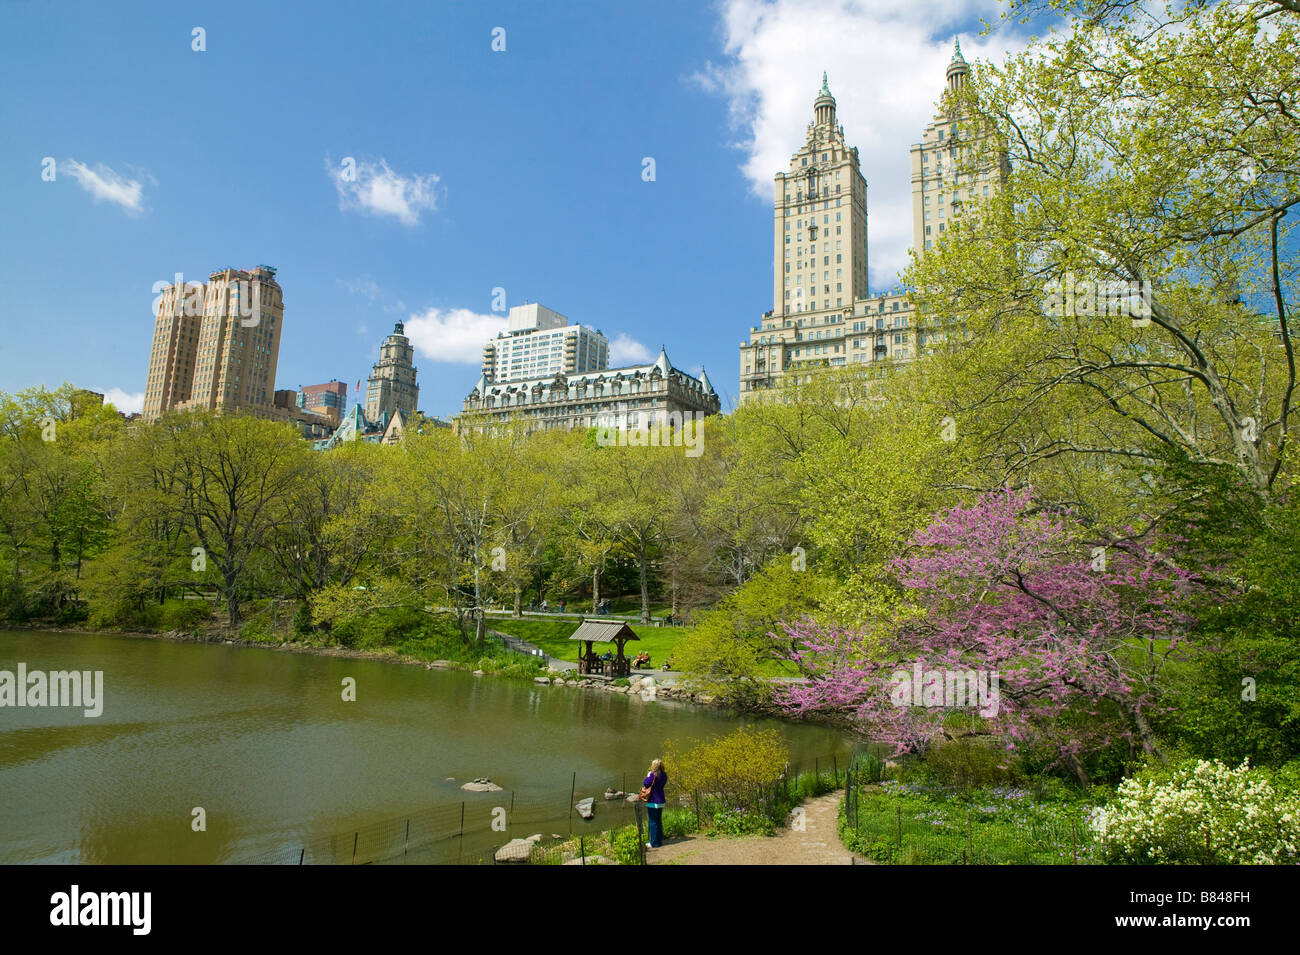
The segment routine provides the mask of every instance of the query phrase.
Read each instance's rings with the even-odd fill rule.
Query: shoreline
[[[428,661],[395,652],[360,650],[338,646],[316,645],[291,641],[276,643],[253,641],[216,632],[198,633],[179,631],[158,632],[105,630],[85,628],[10,623],[3,626],[14,631],[121,637],[266,649],[274,651],[363,660],[424,668],[430,670],[457,670],[481,677],[497,677],[497,673],[474,669],[474,664],[445,660]],[[585,677],[570,679],[565,674],[572,671],[557,671],[545,669],[526,681],[515,677],[514,682],[572,688],[641,697],[643,692],[639,685],[644,677],[634,676],[629,678],[630,686],[615,686],[612,681],[596,680]],[[665,699],[690,705],[728,708],[707,695],[655,683],[655,699]],[[781,714],[753,711],[756,716],[783,718]]]

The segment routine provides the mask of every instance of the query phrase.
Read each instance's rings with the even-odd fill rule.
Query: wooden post
[[[403,859],[405,865],[409,849],[409,840],[410,818],[406,822],[406,827],[404,845]]]
[[[835,787],[838,788],[838,770],[837,757],[833,754],[833,778]]]
[[[354,844],[352,856],[352,864],[355,864],[356,858],[357,845],[359,836],[359,831],[354,833]]]
[[[303,847],[300,852],[300,857],[299,866],[303,865],[304,860],[305,856],[305,847]]]
[[[569,823],[570,833],[572,832],[573,824],[574,803],[576,796],[576,771],[574,771],[571,786],[571,796],[569,802]]]

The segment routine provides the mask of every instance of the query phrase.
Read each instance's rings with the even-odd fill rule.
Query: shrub
[[[1090,823],[1097,839],[1100,858],[1109,862],[1143,864],[1265,864],[1294,863],[1300,846],[1300,796],[1288,785],[1289,775],[1285,774],[1275,782],[1269,775],[1244,763],[1233,770],[1220,761],[1187,761],[1168,774],[1148,773],[1123,780],[1112,800],[1093,814]]]
[[[924,764],[933,779],[943,785],[983,788],[1016,781],[1016,773],[1009,764],[1005,752],[984,745],[965,743],[940,743],[930,748],[925,754]]]
[[[211,618],[211,606],[206,599],[173,599],[165,602],[161,607],[157,619],[157,625],[160,629],[185,631],[193,629]]]
[[[788,764],[788,750],[779,732],[772,730],[759,731],[747,726],[742,726],[730,734],[699,743],[681,752],[672,741],[665,742],[665,763],[671,779],[685,792],[695,792],[718,796],[729,807],[747,808],[753,805],[758,795],[769,790]]]
[[[713,820],[714,833],[733,836],[756,835],[772,835],[775,831],[775,824],[766,814],[752,809],[738,808],[724,808],[715,813]]]
[[[641,840],[636,826],[629,826],[614,830],[611,834],[611,849],[615,862],[621,865],[639,865],[641,860]]]

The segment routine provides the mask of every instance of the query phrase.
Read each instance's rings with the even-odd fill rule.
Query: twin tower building
[[[793,154],[788,171],[776,173],[774,186],[773,307],[740,345],[740,401],[758,397],[803,368],[909,361],[925,350],[927,339],[905,294],[869,294],[867,181],[861,175],[858,148],[847,144],[824,73],[803,146]],[[243,410],[270,417],[288,416],[321,438],[321,428],[338,428],[346,406],[346,384],[334,382],[293,392],[275,392],[274,384],[284,310],[283,295],[273,267],[262,265],[248,271],[229,268],[210,273],[208,283],[159,283],[154,335],[142,417],[151,421],[171,409]],[[485,345],[479,379],[461,405],[461,421],[487,423],[521,417],[534,428],[639,427],[719,412],[720,400],[703,369],[697,378],[673,366],[662,346],[654,361],[609,368],[610,343],[599,330],[575,323],[545,306],[530,303],[510,308],[506,330]],[[947,89],[940,111],[911,150],[913,249],[921,255],[938,241],[962,206],[988,196],[1005,175],[1005,166],[973,172],[958,161],[964,150],[950,95],[967,83],[970,70],[957,45],[947,71]],[[366,387],[364,418],[381,430],[393,419],[409,418],[418,408],[419,394],[412,346],[399,322],[383,343]],[[319,408],[305,407],[303,396],[324,402]]]
[[[867,184],[860,171],[858,148],[848,146],[836,113],[836,103],[824,75],[803,146],[793,154],[788,171],[775,174],[773,307],[740,345],[740,401],[756,398],[802,369],[912,360],[926,348],[926,332],[917,326],[915,310],[903,293],[871,296],[868,289]],[[918,255],[933,247],[964,203],[976,202],[996,188],[1005,169],[991,168],[974,173],[958,162],[964,147],[957,134],[958,118],[948,97],[969,81],[969,68],[957,43],[947,71],[945,96],[938,115],[924,130],[922,141],[910,147],[913,247]]]

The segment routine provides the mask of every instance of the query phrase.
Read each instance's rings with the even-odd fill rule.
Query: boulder
[[[494,860],[498,863],[527,863],[530,858],[532,849],[535,844],[532,840],[515,838],[497,850],[494,855]]]
[[[610,788],[605,791],[604,796],[605,800],[616,800],[624,798],[626,794],[623,791]]]
[[[482,677],[484,675],[484,671],[480,669],[475,669],[477,670],[472,671],[473,675]]]
[[[497,785],[487,778],[476,778],[476,779],[461,786],[463,790],[478,792],[498,792],[503,791],[501,787]]]
[[[549,677],[539,677],[534,677],[534,684],[548,685],[552,682]]]
[[[564,862],[563,865],[612,865],[616,863],[606,857],[597,855],[587,855],[584,859],[580,857],[571,859]]]
[[[581,817],[585,820],[589,820],[594,818],[594,797],[587,797],[576,803],[575,807]]]

